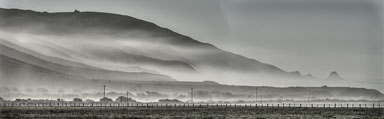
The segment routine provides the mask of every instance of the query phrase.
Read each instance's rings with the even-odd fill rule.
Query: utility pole
[[[255,91],[255,103],[257,103],[257,94],[258,88],[256,86]]]
[[[191,88],[191,101],[193,104],[193,88]]]
[[[127,103],[129,99],[129,92],[127,90]]]
[[[104,87],[104,90],[103,93],[105,99],[105,91],[106,85],[102,86]]]
[[[311,95],[311,91],[309,89],[308,93],[308,97],[307,102],[310,102]]]

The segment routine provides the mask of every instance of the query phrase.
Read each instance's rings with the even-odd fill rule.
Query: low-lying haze
[[[336,71],[347,80],[366,83],[370,87],[382,90],[384,73],[383,52],[383,2],[379,0],[367,0],[363,1],[355,0],[245,0],[238,1],[226,0],[207,1],[203,0],[164,0],[160,1],[148,0],[118,0],[114,1],[88,0],[77,1],[73,0],[62,1],[42,0],[0,0],[0,7],[7,8],[13,8],[28,9],[52,12],[72,11],[76,9],[83,11],[98,11],[123,14],[135,17],[152,22],[203,42],[208,42],[222,49],[277,66],[286,71],[299,71],[303,74],[310,73],[317,77],[324,78],[332,71]],[[221,74],[222,77],[236,77],[230,74]],[[227,83],[234,83],[229,81],[223,81]]]

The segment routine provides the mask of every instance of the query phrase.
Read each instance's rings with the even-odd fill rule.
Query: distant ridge
[[[345,78],[343,78],[335,71],[334,71],[330,73],[328,77],[328,79],[337,80],[341,80]]]
[[[9,9],[0,8],[0,26],[2,31],[13,33],[17,32],[44,38],[33,40],[33,42],[38,42],[41,44],[48,44],[53,40],[56,42],[67,42],[71,40],[82,41],[77,44],[59,44],[63,46],[57,47],[60,51],[69,56],[62,56],[59,54],[47,54],[50,56],[55,56],[72,61],[77,61],[82,64],[89,65],[98,68],[105,69],[104,66],[117,71],[126,72],[125,67],[138,67],[156,72],[160,74],[183,80],[185,78],[204,80],[213,80],[210,77],[215,76],[216,73],[232,73],[252,77],[266,76],[296,79],[306,78],[317,79],[311,75],[303,77],[299,71],[291,72],[287,72],[273,65],[265,63],[226,51],[220,49],[210,44],[200,42],[189,37],[175,32],[169,29],[161,27],[153,23],[127,16],[117,14],[96,12],[59,12],[55,13],[41,12],[37,12],[29,10]],[[30,48],[37,52],[46,52],[46,46],[33,47],[26,45],[25,48]],[[70,49],[74,51],[85,55],[87,59],[78,55],[73,55],[62,48]],[[93,47],[86,47],[91,43]],[[203,77],[209,77],[204,79],[200,79]],[[95,61],[90,63],[88,60]],[[218,79],[214,81],[220,82]],[[106,62],[102,64],[99,62]],[[47,38],[52,37],[52,39]]]

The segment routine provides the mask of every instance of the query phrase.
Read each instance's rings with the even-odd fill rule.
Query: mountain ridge
[[[195,40],[190,37],[183,35],[166,28],[161,27],[153,23],[142,20],[129,16],[111,13],[95,12],[59,12],[51,13],[14,9],[0,9],[0,25],[4,31],[23,33],[47,37],[47,39],[60,39],[55,41],[67,43],[71,41],[75,42],[79,42],[79,44],[66,45],[73,49],[88,55],[92,52],[100,52],[92,49],[80,49],[91,44],[102,51],[110,50],[110,48],[102,48],[109,44],[113,47],[123,49],[130,48],[127,50],[123,50],[129,54],[116,55],[108,54],[95,56],[95,61],[105,62],[109,63],[119,61],[136,56],[150,57],[155,59],[173,61],[161,67],[157,67],[148,62],[145,68],[152,69],[165,75],[169,75],[177,79],[192,76],[198,73],[208,78],[200,80],[208,80],[215,77],[210,76],[217,72],[226,72],[248,74],[252,77],[259,74],[263,75],[293,78],[307,78],[296,72],[291,73],[285,71],[274,65],[263,63],[257,60],[249,58],[223,50],[211,44],[205,43]],[[172,65],[178,66],[183,65],[197,71],[196,73],[191,73],[192,70],[182,71],[176,67],[172,67]],[[133,60],[133,64],[129,64],[125,63],[124,65],[132,65],[143,59],[143,58]],[[131,49],[140,49],[141,54],[137,54],[137,52]],[[127,44],[133,46],[126,46],[121,44]],[[193,79],[199,79],[198,76]]]

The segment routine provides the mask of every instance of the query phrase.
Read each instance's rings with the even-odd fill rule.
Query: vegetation
[[[0,118],[139,118],[137,119],[146,118],[231,118],[235,119],[240,118],[289,118],[383,118],[384,108],[311,108],[279,108],[275,107],[271,108],[260,108],[250,107],[246,108],[244,107],[240,108],[238,107],[224,108],[206,107],[184,108],[180,107],[176,108],[169,107],[155,108],[114,107],[0,107]]]
[[[82,102],[82,99],[78,98],[74,98],[73,101],[74,102]]]

